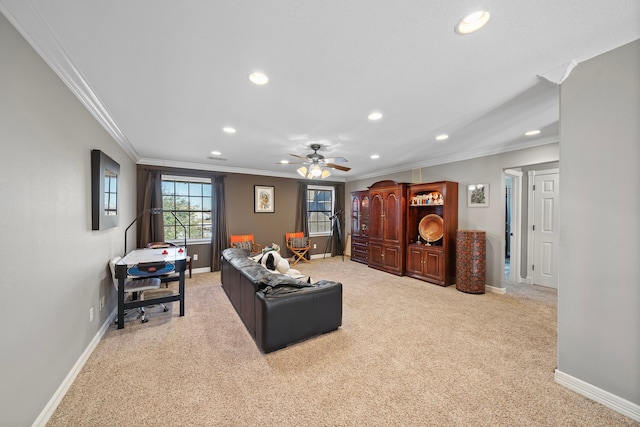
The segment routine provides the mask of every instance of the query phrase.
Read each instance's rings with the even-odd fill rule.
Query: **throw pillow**
[[[233,244],[233,247],[247,251],[251,251],[252,249],[252,242],[250,241],[244,241],[242,242],[237,242]]]
[[[307,246],[308,244],[308,239],[307,237],[303,237],[301,238],[290,238],[290,246],[296,248],[303,248]]]

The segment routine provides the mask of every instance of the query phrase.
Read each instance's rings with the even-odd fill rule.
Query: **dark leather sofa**
[[[322,280],[312,284],[269,271],[260,264],[249,258],[242,249],[228,248],[223,251],[221,259],[221,275],[222,287],[260,350],[265,353],[280,349],[290,344],[318,335],[338,329],[342,321],[342,284],[338,282]]]

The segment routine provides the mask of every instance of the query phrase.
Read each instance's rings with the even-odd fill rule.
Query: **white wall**
[[[422,182],[429,182],[445,180],[459,182],[459,211],[458,228],[483,230],[487,232],[487,266],[486,285],[498,288],[504,287],[503,279],[504,275],[504,249],[503,242],[504,238],[505,210],[503,169],[514,168],[530,165],[558,161],[559,157],[559,150],[558,143],[536,147],[469,160],[455,162],[422,169]],[[474,183],[490,183],[490,203],[488,208],[467,208],[466,185]],[[346,186],[347,201],[351,192],[365,189],[377,181],[389,179],[401,182],[412,183],[412,171],[348,182]],[[345,235],[350,232],[350,225],[347,219]],[[523,197],[527,198],[524,192]]]
[[[0,312],[0,426],[30,426],[45,407],[116,305],[115,293],[107,269],[107,261],[111,256],[122,253],[124,229],[135,215],[135,165],[5,18],[0,14],[0,237],[0,292],[3,302]],[[101,149],[121,165],[121,226],[107,231],[91,231],[90,178],[90,150]],[[108,304],[100,311],[99,300],[103,294]],[[89,307],[94,307],[94,321],[89,323]]]
[[[561,87],[560,134],[561,175],[560,236],[560,268],[558,342],[558,371],[640,406],[640,107],[640,40],[633,42],[578,65]],[[640,407],[636,406],[636,415],[640,418]]]

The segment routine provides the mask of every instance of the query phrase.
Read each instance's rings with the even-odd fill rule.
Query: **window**
[[[117,182],[118,178],[116,173],[106,169],[104,171],[104,214],[110,216],[117,215],[117,192],[118,194]]]
[[[212,189],[211,180],[206,178],[176,177],[162,175],[162,187],[163,209],[167,211],[173,211],[184,227],[178,223],[171,212],[164,212],[163,216],[165,240],[184,240],[186,227],[186,238],[190,241],[201,239],[210,240],[212,227],[211,215],[212,207]]]
[[[334,188],[323,186],[308,186],[307,191],[307,217],[310,235],[329,235],[331,232],[331,219],[333,212]]]

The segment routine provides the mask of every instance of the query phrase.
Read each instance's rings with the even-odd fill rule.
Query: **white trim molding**
[[[555,372],[555,381],[559,384],[572,390],[617,412],[640,422],[640,406],[595,386],[556,369]]]
[[[64,397],[78,375],[110,326],[115,320],[117,312],[117,306],[109,315],[96,334],[74,365],[58,388],[31,426],[34,427],[44,427],[47,423]]]
[[[485,286],[485,290],[488,292],[499,294],[506,294],[506,287],[497,287],[486,285]]]

